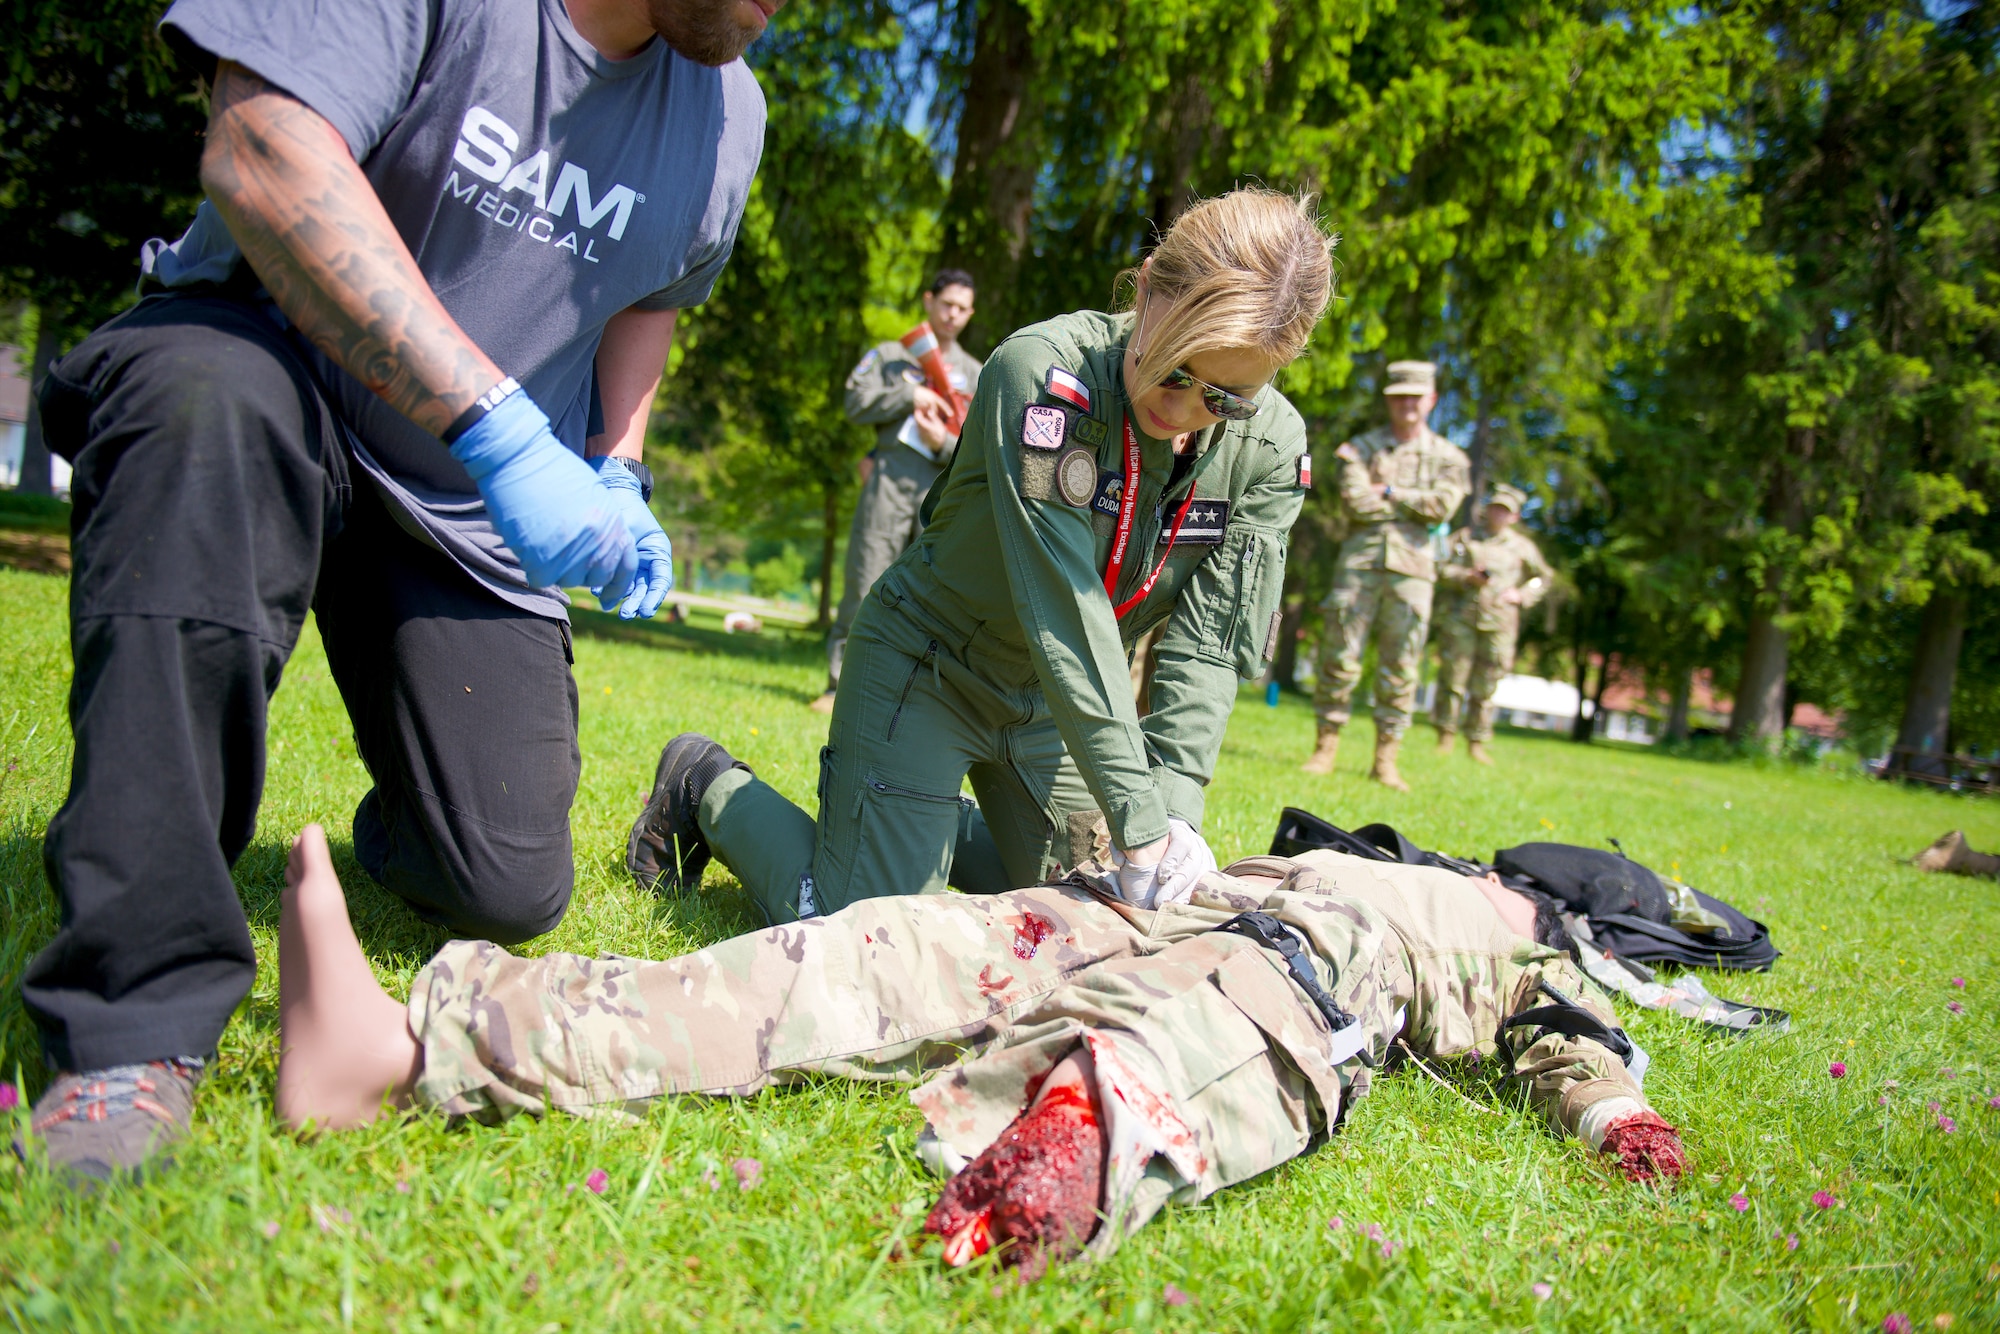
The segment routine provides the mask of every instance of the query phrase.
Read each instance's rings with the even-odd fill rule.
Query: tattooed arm
[[[291,321],[319,348],[397,410],[436,435],[505,375],[456,324],[431,289],[340,134],[318,113],[240,64],[224,61],[216,74],[201,183],[256,274]]]

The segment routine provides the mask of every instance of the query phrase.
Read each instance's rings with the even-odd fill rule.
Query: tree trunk
[[[1466,525],[1481,512],[1479,507],[1487,488],[1487,479],[1490,463],[1490,447],[1493,428],[1490,398],[1482,378],[1477,408],[1477,416],[1468,452],[1470,463],[1470,489],[1468,495]]]
[[[1895,745],[1905,753],[1891,754],[1890,772],[1944,776],[1947,768],[1942,761],[1923,758],[1944,753],[1949,749],[1950,707],[1968,613],[1968,597],[1963,591],[1939,589],[1926,606],[1918,634],[1902,719]]]
[[[1580,597],[1576,610],[1574,645],[1575,673],[1575,686],[1578,697],[1578,710],[1572,724],[1571,739],[1578,742],[1587,742],[1590,738],[1591,723],[1583,714],[1583,702],[1587,698],[1586,689],[1588,681],[1589,658],[1585,650],[1585,615],[1586,605]]]
[[[1688,738],[1693,675],[1693,667],[1683,667],[1676,672],[1666,730],[1667,740],[1674,742],[1685,742]]]
[[[1750,618],[1737,694],[1732,710],[1728,736],[1732,742],[1773,748],[1782,738],[1784,723],[1785,682],[1788,670],[1788,634],[1778,623],[1775,609],[1758,608]]]
[[[1599,666],[1596,690],[1592,700],[1593,710],[1590,722],[1592,735],[1608,731],[1608,725],[1604,718],[1604,699],[1614,668],[1616,654],[1607,652]]]
[[[832,622],[831,580],[833,571],[837,534],[839,488],[829,481],[823,488],[823,533],[818,610],[815,628],[822,631],[830,629]]]
[[[39,329],[29,369],[29,400],[25,424],[22,463],[17,489],[23,493],[49,495],[54,491],[51,455],[43,434],[39,392],[46,374],[58,352],[57,321],[49,309],[39,311]]]
[[[1018,323],[1014,306],[1015,277],[1027,245],[1042,135],[1030,17],[1020,0],[988,0],[979,5],[973,57],[969,67],[950,189],[941,214],[940,265],[964,268],[972,274],[981,297],[970,340],[983,346],[998,341],[985,330],[1011,331]]]

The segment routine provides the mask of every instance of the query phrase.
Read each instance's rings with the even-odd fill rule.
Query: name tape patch
[[[1122,473],[1109,470],[1100,470],[1097,490],[1090,503],[1090,507],[1096,512],[1116,519],[1120,509],[1124,482]]]
[[[1052,451],[1061,449],[1068,435],[1068,416],[1062,408],[1041,404],[1030,404],[1025,410],[1021,435],[1022,445],[1028,449]]]
[[[1177,545],[1218,545],[1222,542],[1229,519],[1231,502],[1227,500],[1208,500],[1197,498],[1189,508],[1178,535],[1174,540]],[[1164,514],[1158,542],[1163,545],[1167,542],[1172,531],[1172,506]]]

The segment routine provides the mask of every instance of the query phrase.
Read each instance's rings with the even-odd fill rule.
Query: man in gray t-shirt
[[[731,249],[762,147],[765,104],[741,56],[784,0],[175,0],[162,31],[214,81],[200,213],[182,238],[145,247],[146,298],[57,363],[42,394],[51,442],[76,464],[72,596],[74,773],[45,850],[64,925],[23,977],[23,994],[60,1076],[37,1103],[34,1127],[51,1160],[89,1176],[138,1167],[183,1130],[202,1064],[251,982],[255,958],[229,869],[256,829],[267,703],[311,607],[373,786],[354,816],[354,857],[422,916],[458,934],[521,941],[559,921],[574,881],[567,819],[580,768],[564,587],[588,586],[624,616],[651,616],[671,585],[671,550],[652,512],[640,447],[680,309],[705,301]]]

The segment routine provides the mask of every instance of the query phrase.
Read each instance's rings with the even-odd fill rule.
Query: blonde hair
[[[1332,250],[1338,239],[1323,229],[1311,194],[1292,195],[1262,188],[1243,188],[1195,204],[1179,217],[1160,240],[1145,271],[1149,294],[1166,302],[1166,309],[1151,317],[1139,311],[1137,383],[1126,388],[1133,396],[1160,384],[1171,370],[1201,353],[1226,349],[1255,349],[1280,367],[1298,358],[1331,299],[1333,282]],[[1130,280],[1136,305],[1140,268],[1119,274],[1119,287]]]

